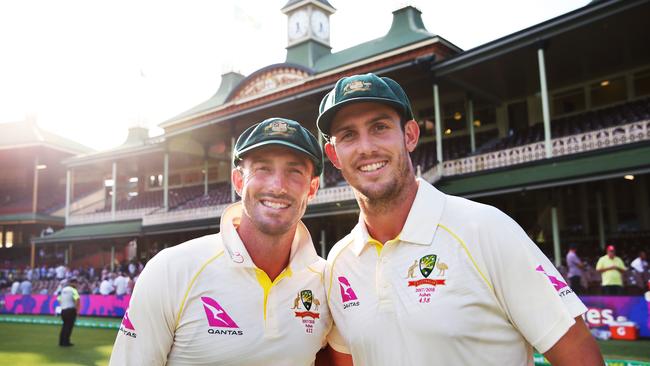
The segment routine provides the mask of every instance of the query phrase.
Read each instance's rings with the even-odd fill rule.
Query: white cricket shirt
[[[121,325],[110,360],[112,365],[312,365],[319,350],[326,343],[325,338],[331,327],[331,317],[327,307],[323,280],[324,260],[317,256],[307,229],[300,222],[292,245],[289,265],[272,283],[266,274],[255,266],[236,231],[241,213],[241,203],[236,203],[225,210],[221,220],[221,230],[219,234],[205,236],[162,251],[148,263],[137,281],[129,307]]]
[[[568,286],[551,263],[515,222],[496,208],[457,197],[445,195],[423,180],[418,180],[418,192],[403,229],[398,237],[382,245],[369,236],[362,218],[350,234],[339,242],[329,254],[325,280],[330,308],[336,325],[327,339],[336,351],[352,354],[355,365],[533,365],[533,346],[543,354],[575,323],[574,318],[585,312],[586,308]]]

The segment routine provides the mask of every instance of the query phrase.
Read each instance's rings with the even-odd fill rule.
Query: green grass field
[[[58,340],[60,327],[55,325],[0,323],[0,333],[2,337],[0,344],[0,364],[5,365],[37,366],[44,365],[69,366],[85,365],[107,365],[116,335],[117,329],[101,329],[82,327],[74,327],[71,339],[74,346],[66,348],[58,347]]]
[[[86,366],[107,365],[117,330],[75,326],[71,339],[75,346],[67,348],[58,347],[58,339],[60,326],[54,325],[0,322],[0,333],[2,337],[0,344],[0,365],[40,366],[44,365],[65,366]],[[632,341],[609,341],[598,341],[605,359],[632,360],[650,362],[650,340]],[[115,319],[88,318],[84,317],[79,319],[88,322],[104,322],[120,323]],[[51,320],[55,317],[22,317],[31,320]]]

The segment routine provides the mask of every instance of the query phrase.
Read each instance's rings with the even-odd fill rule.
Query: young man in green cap
[[[416,148],[420,131],[412,113],[409,100],[400,85],[388,78],[367,74],[347,77],[340,80],[321,102],[317,124],[327,141],[325,152],[352,187],[361,211],[358,225],[331,250],[325,279],[328,301],[335,325],[328,339],[338,365],[350,364],[351,359],[344,354],[351,354],[355,365],[531,365],[534,347],[556,365],[595,365],[603,363],[598,347],[581,318],[586,309],[545,256],[514,221],[495,208],[444,194],[423,179],[416,179],[409,153]]]
[[[316,194],[323,165],[321,150],[315,137],[297,122],[282,118],[271,118],[253,126],[242,133],[234,147],[231,180],[242,200],[225,209],[220,220],[220,233],[202,237],[162,251],[149,262],[140,276],[118,334],[110,361],[110,365],[184,365],[195,364],[234,365],[312,365],[317,352],[326,344],[325,338],[331,327],[331,317],[325,302],[323,280],[324,260],[317,255],[309,233],[300,220],[310,199]]]

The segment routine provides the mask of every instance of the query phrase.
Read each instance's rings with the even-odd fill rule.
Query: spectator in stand
[[[21,283],[17,278],[16,281],[14,281],[11,287],[10,293],[13,295],[14,295],[18,294],[20,290],[20,285]]]
[[[602,293],[605,295],[623,295],[623,274],[627,269],[620,257],[616,256],[615,246],[611,245],[607,246],[607,247],[607,254],[601,257],[597,262],[596,269],[601,275],[601,283]]]
[[[130,277],[131,277],[135,276],[137,269],[137,265],[136,267],[135,261],[131,260],[128,266],[128,270]]]
[[[124,295],[127,293],[129,278],[125,276],[124,272],[119,272],[119,275],[115,278],[114,282],[115,294],[119,296]]]
[[[639,287],[643,290],[645,284],[650,280],[650,276],[649,267],[647,260],[646,253],[643,249],[638,253],[638,257],[633,260],[630,264],[635,280]]]
[[[643,249],[638,253],[638,257],[631,262],[630,267],[637,272],[643,274],[647,272],[648,270],[648,263],[646,257],[646,253]]]
[[[112,274],[108,274],[103,280],[100,285],[99,289],[99,293],[102,295],[109,295],[113,293],[115,289],[112,283],[112,277],[111,279]]]
[[[31,267],[26,267],[25,272],[26,281],[27,280],[32,281],[34,278],[34,273]]]
[[[569,245],[569,252],[567,253],[566,260],[568,268],[568,272],[567,277],[569,278],[570,284],[571,289],[577,294],[581,294],[583,290],[581,283],[583,272],[584,264],[577,254],[577,244],[573,243]]]
[[[61,264],[55,269],[56,277],[57,280],[63,280],[65,277],[67,269],[66,268],[63,264]]]
[[[32,291],[32,285],[31,281],[27,278],[25,278],[20,284],[20,294],[25,295],[31,295]]]
[[[91,279],[95,278],[95,268],[91,266],[90,265],[87,269],[87,274],[89,279]]]

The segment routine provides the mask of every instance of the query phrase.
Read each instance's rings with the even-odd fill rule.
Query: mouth
[[[374,163],[366,164],[359,166],[359,170],[366,173],[373,172],[374,172],[381,169],[389,163],[385,160],[383,161],[376,162]]]
[[[268,200],[267,200],[264,200],[264,199],[260,201],[262,205],[269,208],[278,210],[281,209],[285,209],[291,206],[289,205],[291,204],[287,203]]]

